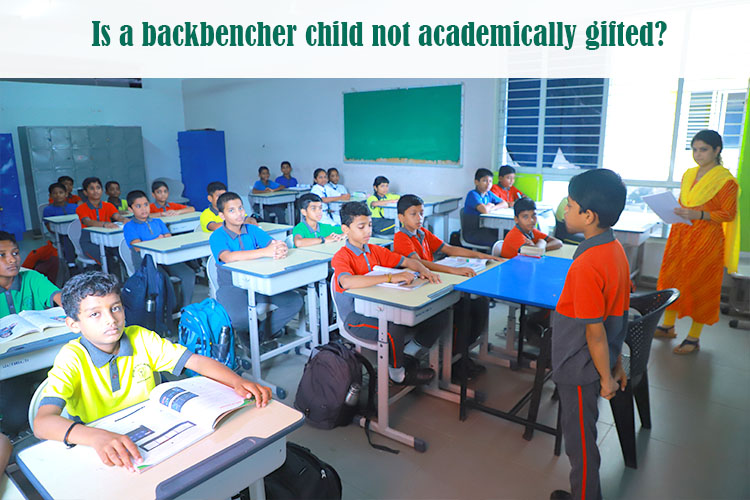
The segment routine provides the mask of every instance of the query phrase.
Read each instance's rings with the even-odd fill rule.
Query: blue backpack
[[[164,270],[158,268],[150,255],[145,255],[140,267],[123,285],[121,296],[125,312],[126,326],[137,325],[153,330],[163,336],[170,336],[174,330],[172,314],[176,306],[176,296],[169,277]]]
[[[199,303],[188,305],[182,309],[178,330],[179,334],[179,343],[194,353],[209,357],[225,365],[231,369],[235,369],[235,354],[234,337],[229,316],[223,306],[210,297]],[[222,327],[229,327],[228,347],[219,343]]]

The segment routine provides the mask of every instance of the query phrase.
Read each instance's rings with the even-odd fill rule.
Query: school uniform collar
[[[119,348],[117,354],[112,354],[104,352],[93,344],[83,336],[80,337],[80,343],[86,350],[97,368],[101,368],[108,364],[118,357],[123,357],[132,356],[134,352],[132,345],[127,335],[124,332],[119,342]]]
[[[236,233],[228,228],[226,225],[226,222],[224,222],[223,225],[225,231],[229,237],[233,239],[233,240],[238,238],[242,235],[248,234],[248,231],[246,227],[246,224],[242,224],[240,228],[240,232]]]
[[[309,223],[305,220],[301,222],[307,227],[311,234],[316,235],[320,233],[321,229],[321,224],[322,223],[318,222],[318,229],[316,230],[311,227]]]
[[[20,271],[19,274],[15,277],[11,283],[10,287],[7,289],[1,286],[0,287],[0,293],[3,293],[11,291],[20,291],[21,289],[21,277],[22,273]]]
[[[523,229],[517,224],[515,224],[515,226],[521,233],[522,234],[527,237],[533,241],[533,239],[534,241],[533,230],[528,233],[525,233]]]
[[[211,212],[212,213],[217,216],[219,215],[219,211],[211,205],[208,206],[210,207],[208,207]]]
[[[103,203],[100,199],[99,204],[99,206],[94,206],[87,198],[86,205],[92,210],[98,210],[102,208],[103,208]]]
[[[381,197],[382,196],[377,195],[377,193],[374,193],[374,195],[378,201],[382,200],[386,200],[388,195],[388,194],[385,195]],[[382,207],[377,207],[380,208]]]
[[[421,228],[416,228],[418,229],[414,232],[410,232],[405,226],[401,226],[399,230],[399,231],[403,233],[409,237],[412,238],[416,237],[419,241],[420,243],[424,240],[425,236],[424,230]]]
[[[370,253],[369,245],[368,244],[364,244],[362,249],[359,248],[354,245],[349,241],[347,241],[345,246],[357,256]]]
[[[614,232],[611,227],[602,233],[591,238],[586,239],[578,245],[573,257],[575,259],[585,252],[587,250],[596,246],[606,244],[611,242],[615,240]]]
[[[338,187],[338,184],[335,184],[329,181],[328,184],[335,189],[339,188]]]
[[[134,222],[137,224],[144,224],[151,225],[149,224],[155,220],[150,217],[148,217],[145,221],[141,221],[134,217],[132,218],[132,222]]]
[[[154,203],[155,206],[160,209],[169,209],[170,204],[167,200],[163,206],[161,205],[155,200]]]

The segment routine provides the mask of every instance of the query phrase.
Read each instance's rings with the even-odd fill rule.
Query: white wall
[[[163,176],[180,179],[180,167],[176,133],[184,129],[184,117],[180,79],[160,79],[156,80],[143,80],[143,89],[36,83],[0,82],[0,133],[12,133],[27,229],[30,229],[29,211],[17,130],[18,126],[84,126],[101,125],[124,126],[142,126],[145,162],[148,180]],[[100,177],[107,177],[106,172],[101,172]]]
[[[455,195],[464,196],[473,186],[473,172],[480,167],[490,168],[495,140],[496,98],[495,79],[249,79],[195,80],[187,79],[183,81],[183,91],[186,129],[213,128],[225,131],[229,188],[244,195],[256,179],[259,165],[268,165],[274,178],[280,174],[279,166],[282,159],[292,162],[295,177],[302,183],[312,183],[312,174],[315,168],[337,167],[342,175],[344,184],[351,190],[371,191],[375,175],[385,175],[391,180],[391,192],[400,193]],[[463,145],[463,163],[461,167],[408,166],[343,163],[343,92],[450,84],[464,83]]]

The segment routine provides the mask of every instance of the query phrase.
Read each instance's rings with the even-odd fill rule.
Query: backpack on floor
[[[149,254],[143,258],[140,268],[129,278],[125,282],[122,288],[121,296],[125,314],[126,326],[137,325],[153,330],[163,336],[170,336],[175,328],[172,319],[172,313],[175,309],[176,301],[175,293],[168,275],[164,270],[158,268]]]
[[[192,352],[214,359],[231,369],[235,369],[235,353],[234,336],[229,315],[221,304],[212,298],[208,298],[199,303],[188,305],[182,309],[178,330],[178,342]],[[221,342],[221,334],[222,328],[228,328],[228,337],[224,343]],[[187,370],[190,375],[195,374]]]
[[[340,500],[342,496],[342,483],[339,475],[333,467],[317,458],[309,449],[288,441],[286,459],[281,467],[264,478],[266,496],[268,500]]]

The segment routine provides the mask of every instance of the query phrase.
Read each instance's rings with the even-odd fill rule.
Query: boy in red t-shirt
[[[505,164],[498,170],[498,184],[493,184],[490,191],[503,200],[508,207],[513,207],[516,201],[525,197],[524,193],[515,187],[514,186],[516,172],[514,168]]]
[[[540,231],[535,228],[537,224],[536,207],[535,202],[528,198],[522,198],[513,205],[516,225],[506,236],[502,245],[501,256],[505,258],[513,258],[518,254],[522,246],[530,245],[540,247],[549,250],[554,250],[562,247],[561,241]]]
[[[116,207],[110,203],[102,201],[103,191],[101,179],[95,177],[88,177],[82,182],[83,190],[88,200],[77,207],[76,212],[81,222],[82,227],[95,227],[114,228],[118,227],[114,222],[125,223],[125,218],[121,215]],[[92,242],[89,231],[82,230],[80,241],[81,249],[86,256],[101,265],[100,247]],[[119,274],[117,260],[118,249],[107,247],[105,250],[108,268],[112,272]]]

